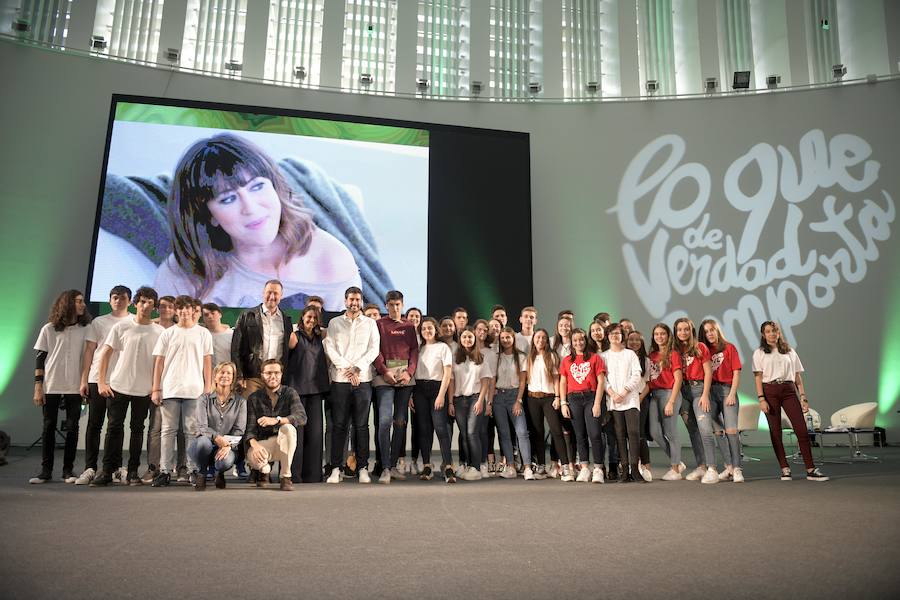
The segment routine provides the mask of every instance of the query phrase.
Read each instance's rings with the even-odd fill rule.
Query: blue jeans
[[[387,386],[380,386],[375,388],[376,408],[378,419],[377,436],[379,456],[377,456],[383,468],[389,469],[395,467],[401,452],[405,447],[408,416],[408,403],[413,390],[412,386],[399,387]]]
[[[234,465],[235,459],[235,453],[231,449],[223,460],[215,460],[215,455],[219,449],[208,436],[194,437],[189,444],[188,449],[188,455],[191,459],[199,468],[199,472],[205,474],[210,464],[214,464],[214,467],[217,473],[225,473]]]
[[[521,411],[518,416],[513,414],[513,408],[516,403],[517,389],[498,389],[493,401],[493,412],[498,431],[501,451],[508,465],[513,466],[514,460],[513,447],[510,428],[510,421],[514,425],[520,451],[524,465],[529,466],[532,461],[531,448],[524,408],[524,403],[520,404]]]
[[[650,428],[653,439],[669,458],[671,465],[678,465],[681,461],[681,450],[677,420],[680,413],[682,401],[680,395],[676,390],[673,412],[672,416],[666,416],[664,410],[672,390],[664,389],[653,389],[650,393]]]
[[[706,444],[700,431],[698,420],[699,401],[703,390],[703,381],[685,381],[682,385],[682,396],[684,400],[682,404],[680,413],[688,431],[694,456],[697,466],[708,464],[707,459],[711,459],[715,465],[715,458],[714,454],[715,444],[714,438],[710,438],[712,452],[708,458]]]
[[[725,435],[730,456],[725,454],[723,449],[723,454],[727,463],[735,467],[742,467],[741,448],[741,442],[739,433],[727,433],[727,430],[737,431],[739,410],[739,401],[732,406],[726,405],[725,400],[731,390],[731,385],[713,382],[710,391],[710,407],[713,418],[726,430]]]
[[[455,417],[462,439],[462,443],[466,446],[468,465],[480,469],[482,453],[482,446],[481,439],[482,427],[486,427],[486,418],[483,410],[481,415],[475,415],[473,408],[478,400],[479,394],[467,396],[458,396],[454,398]]]

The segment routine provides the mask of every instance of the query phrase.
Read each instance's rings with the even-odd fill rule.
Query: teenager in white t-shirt
[[[100,351],[100,365],[98,375],[98,391],[107,401],[108,424],[104,444],[103,469],[91,482],[91,486],[105,486],[112,482],[112,474],[122,466],[122,453],[124,441],[124,425],[126,414],[130,408],[130,432],[129,455],[126,480],[129,485],[141,485],[138,473],[143,443],[143,431],[151,403],[152,375],[154,363],[153,353],[157,340],[165,330],[150,320],[158,298],[156,291],[148,287],[141,287],[136,291],[134,299],[136,314],[116,323],[109,332]]]
[[[549,427],[554,450],[551,455],[554,464],[550,471],[557,475],[561,470],[563,465],[569,465],[575,459],[570,459],[560,420],[560,399],[558,395],[558,386],[559,374],[556,356],[550,348],[548,332],[544,329],[537,329],[534,334],[527,364],[528,417],[531,422],[533,453],[533,459],[537,464],[535,479],[543,479],[550,475],[545,464],[545,419]],[[562,465],[558,464],[561,459]]]
[[[496,336],[491,333],[488,321],[478,318],[473,325],[476,341],[485,361],[491,372],[491,387],[488,393],[488,398],[493,398],[495,393],[495,384],[497,361],[497,347]],[[482,438],[482,462],[486,463],[489,478],[498,475],[502,468],[497,462],[494,450],[494,443],[497,431],[497,424],[493,411],[488,415]]]
[[[42,437],[42,461],[40,473],[28,482],[34,484],[45,483],[51,479],[54,461],[58,415],[61,406],[66,410],[66,431],[63,470],[63,480],[68,483],[75,483],[74,462],[77,445],[81,406],[80,385],[84,342],[91,316],[86,309],[83,293],[76,290],[67,290],[59,295],[52,306],[48,321],[41,329],[34,347],[36,352],[35,381],[33,400],[36,406],[42,407],[43,418]]]
[[[640,459],[639,472],[646,482],[652,481],[652,474],[648,441],[649,437],[649,417],[650,413],[649,400],[650,389],[649,385],[650,369],[648,354],[643,335],[638,331],[631,331],[626,338],[626,347],[635,352],[641,365],[642,379],[643,384],[640,393]]]
[[[155,359],[151,400],[161,408],[162,422],[160,472],[153,482],[153,487],[168,486],[171,474],[175,468],[175,436],[180,425],[188,436],[195,435],[197,402],[199,395],[212,391],[212,336],[206,329],[197,325],[196,320],[199,312],[200,302],[188,296],[177,296],[175,304],[178,321],[177,326],[166,330],[159,337],[153,351]],[[189,459],[188,468],[193,472],[196,468]]]
[[[635,481],[646,482],[639,469],[640,453],[640,392],[644,385],[640,363],[636,354],[624,345],[624,331],[622,325],[614,322],[605,331],[611,347],[601,355],[607,367],[606,387],[607,399],[607,409],[612,413],[620,460],[618,481],[621,483]],[[624,462],[627,456],[628,463]]]
[[[529,352],[532,339],[537,322],[537,309],[533,306],[526,306],[521,310],[519,320],[521,327],[520,332],[516,334],[516,347],[522,352],[526,354]]]
[[[162,421],[160,407],[151,402],[150,413],[150,421],[147,438],[148,468],[140,480],[145,484],[150,484],[159,472]],[[175,313],[175,296],[164,295],[159,297],[157,305],[158,318],[153,321],[165,329],[175,326],[177,317]],[[184,462],[185,450],[185,435],[177,436],[178,458],[179,465]]]
[[[442,460],[440,471],[448,484],[456,481],[452,463],[450,429],[448,423],[448,405],[446,398],[452,375],[452,352],[447,344],[437,339],[438,322],[432,317],[423,317],[420,326],[420,333],[423,341],[419,349],[418,361],[415,374],[415,389],[413,395],[414,417],[419,438],[418,445],[423,457],[423,468],[419,478],[423,480],[430,480],[433,476],[433,466],[431,462],[431,450],[435,433],[438,439]]]
[[[223,363],[231,361],[231,347],[234,330],[233,328],[222,322],[222,314],[221,309],[217,304],[211,303],[204,303],[201,308],[203,323],[211,334],[213,341],[213,366]]]
[[[535,480],[532,464],[531,446],[524,408],[524,397],[526,386],[527,360],[525,355],[515,347],[515,331],[507,326],[500,333],[497,361],[495,387],[496,391],[491,405],[495,415],[500,439],[500,446],[505,459],[505,466],[501,473],[501,477],[515,479],[517,475],[514,463],[512,437],[510,426],[512,421],[524,467],[524,480]]]
[[[760,346],[753,352],[752,365],[759,402],[761,410],[766,416],[769,426],[772,445],[781,468],[781,480],[791,480],[791,472],[786,458],[782,440],[781,409],[786,413],[794,430],[807,472],[807,479],[814,481],[825,481],[829,479],[814,464],[807,428],[803,412],[803,404],[807,402],[802,374],[804,369],[797,354],[784,339],[780,327],[773,321],[765,321],[760,328],[761,335]]]
[[[468,467],[458,475],[466,480],[477,480],[483,477],[487,467],[482,462],[481,431],[486,425],[486,414],[490,384],[490,372],[477,345],[474,331],[470,327],[459,334],[459,344],[454,357],[450,395],[454,400],[449,412],[455,418],[467,450]]]
[[[82,372],[80,388],[81,396],[88,401],[88,420],[85,435],[85,468],[74,484],[85,485],[92,481],[97,472],[101,431],[106,417],[106,398],[100,395],[97,384],[101,353],[97,350],[102,347],[109,332],[116,323],[131,316],[128,310],[132,292],[129,288],[123,285],[117,285],[110,290],[109,301],[111,312],[93,319],[86,332],[82,363]]]

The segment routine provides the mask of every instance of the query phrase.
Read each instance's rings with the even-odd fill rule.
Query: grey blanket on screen
[[[391,279],[381,263],[377,246],[367,220],[349,193],[318,166],[308,161],[286,158],[278,163],[292,191],[311,212],[317,226],[337,238],[351,251],[359,269],[366,301],[382,306],[385,293],[394,287]],[[166,204],[172,180],[167,176],[143,177],[108,174],[105,182],[104,201],[100,226],[107,231],[128,241],[152,261],[158,266],[172,251],[166,212]]]

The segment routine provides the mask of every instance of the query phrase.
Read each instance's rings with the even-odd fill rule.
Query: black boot
[[[618,469],[615,464],[611,463],[608,470],[606,481],[611,482],[616,482],[618,479]]]
[[[620,463],[618,471],[618,483],[627,483],[629,480],[628,468],[624,463]]]

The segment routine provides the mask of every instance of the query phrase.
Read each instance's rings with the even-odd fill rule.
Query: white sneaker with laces
[[[483,477],[481,470],[476,468],[472,466],[468,466],[460,477],[460,479],[467,481],[476,481],[482,479]]]
[[[604,477],[602,468],[599,466],[595,466],[593,470],[592,475],[591,482],[600,484],[604,483]]]
[[[652,482],[653,477],[651,469],[647,466],[643,464],[639,464],[639,472],[644,481],[648,482]]]
[[[560,477],[560,468],[558,464],[557,463],[553,463],[548,473],[548,477],[556,479],[556,478]]]
[[[685,464],[686,463],[680,462],[678,466],[678,472],[682,474],[686,471],[687,468]]]
[[[573,482],[575,478],[572,474],[568,466],[569,465],[562,465],[560,473],[560,480],[563,482]]]
[[[422,470],[425,467],[420,468],[418,459],[417,459],[408,464],[408,474],[415,476],[421,474]]]
[[[534,471],[534,478],[537,480],[545,480],[548,476],[547,471],[545,465],[538,465]]]
[[[683,479],[683,477],[676,469],[671,469],[661,478],[665,481],[678,481]]]
[[[719,482],[719,475],[715,467],[710,466],[702,478],[700,483],[707,484],[715,484]]]
[[[582,465],[581,469],[579,470],[577,478],[576,477],[576,482],[591,482],[591,475],[590,471],[586,465]]]
[[[487,465],[483,462],[480,466],[479,473],[480,471],[481,478],[486,478],[490,477],[490,473],[489,473]]]
[[[75,480],[75,485],[88,485],[94,478],[96,474],[94,468],[88,468]]]
[[[514,467],[508,465],[503,468],[500,474],[500,477],[508,479],[514,479],[517,477],[517,473]]]
[[[121,467],[115,471],[112,476],[112,483],[116,485],[127,485],[127,468]]]
[[[686,480],[691,481],[697,481],[703,478],[707,471],[706,469],[701,467],[697,467],[697,468],[690,472],[685,478]]]
[[[391,470],[385,468],[377,481],[381,484],[390,484],[392,475]]]
[[[401,470],[398,463],[398,467],[393,467],[395,468],[390,469],[390,474],[391,478],[402,481],[407,479],[406,475],[403,470]]]
[[[49,478],[45,479],[41,478],[40,476],[36,476],[29,479],[29,484],[43,484],[49,482],[50,480]]]
[[[731,469],[727,468],[718,474],[719,481],[729,481],[733,480],[733,472]]]
[[[733,471],[733,482],[738,483],[743,483],[745,480],[743,475],[742,468],[736,466]]]
[[[77,479],[73,474],[69,474],[68,476],[64,476],[63,481],[68,484],[73,484],[75,483]]]
[[[524,471],[523,476],[524,480],[528,481],[535,480],[535,476],[533,471],[531,467],[529,466],[524,469]]]
[[[361,468],[358,472],[359,483],[366,484],[371,483],[371,479],[369,474],[367,468]]]
[[[398,458],[396,468],[400,473],[407,474],[409,470],[409,466],[406,461],[404,457]]]
[[[331,484],[337,484],[341,482],[341,469],[337,467],[334,467],[329,477],[327,478],[326,483]]]
[[[462,478],[466,471],[466,467],[464,464],[460,463],[461,464],[458,464],[455,470],[455,474],[457,478]]]

